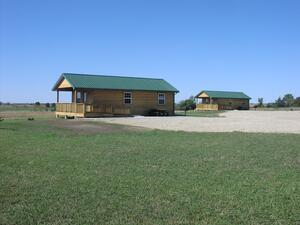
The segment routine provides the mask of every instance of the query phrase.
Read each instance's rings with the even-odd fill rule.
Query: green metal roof
[[[238,92],[224,91],[215,91],[203,90],[196,96],[198,96],[204,92],[205,93],[210,97],[213,98],[219,98],[236,99],[251,99],[251,98],[242,92]]]
[[[132,90],[155,91],[162,91],[179,92],[177,89],[163,79],[133,77],[114,76],[102,75],[77,74],[72,73],[63,73],[59,79],[54,86],[52,90],[57,90],[58,86],[64,78],[72,85],[73,89],[83,88],[81,89],[97,89],[118,90]]]

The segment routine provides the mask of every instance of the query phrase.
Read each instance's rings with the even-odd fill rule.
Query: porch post
[[[77,113],[77,92],[78,91],[74,90],[75,100],[75,113]]]
[[[59,90],[57,88],[57,103],[59,103]]]

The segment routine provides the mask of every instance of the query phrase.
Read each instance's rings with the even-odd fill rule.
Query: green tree
[[[45,106],[47,108],[49,108],[50,107],[50,103],[46,103]]]
[[[295,98],[294,103],[293,105],[299,107],[300,107],[300,97],[296,97],[298,98]]]
[[[40,102],[35,102],[35,105],[38,106],[40,105]]]
[[[190,96],[190,98],[183,100],[179,102],[179,106],[181,110],[194,110],[196,107],[196,102],[194,97],[192,96]]]
[[[283,98],[282,100],[280,96],[275,102],[275,106],[278,107],[285,107],[285,101],[284,103]]]
[[[289,107],[293,106],[294,100],[294,98],[292,94],[287,94],[282,98],[284,99],[282,99],[285,105],[285,106]]]
[[[258,105],[259,107],[263,107],[263,98],[258,98]]]

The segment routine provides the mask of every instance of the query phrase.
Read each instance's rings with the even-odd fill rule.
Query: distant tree
[[[3,104],[0,100],[0,105],[2,105]]]
[[[190,96],[190,98],[183,100],[179,102],[179,106],[181,110],[194,110],[196,107],[196,102],[194,97],[192,96]]]
[[[258,98],[258,105],[259,107],[263,107],[263,98]]]
[[[10,105],[10,102],[7,102],[6,105]]]
[[[294,104],[293,105],[297,107],[300,107],[300,97],[298,97],[294,99]]]
[[[56,109],[56,104],[55,103],[51,103],[51,111],[55,111]]]
[[[287,94],[283,97],[282,101],[283,100],[285,106],[289,107],[293,106],[294,100],[294,98],[292,94]]]
[[[284,103],[283,98],[282,100],[280,96],[275,102],[274,106],[275,105],[277,107],[285,107],[285,101]]]
[[[47,108],[49,108],[50,107],[50,103],[46,103],[45,106]]]
[[[38,106],[40,105],[40,102],[35,102],[35,105]]]

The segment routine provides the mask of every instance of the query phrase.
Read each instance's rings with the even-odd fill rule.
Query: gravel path
[[[107,118],[85,119],[86,120],[94,120],[112,123],[137,126],[155,129],[194,132],[234,132],[232,131],[248,132],[283,133],[300,133],[300,111],[230,111],[220,114],[220,117],[186,117],[182,116],[166,117],[142,117],[120,118]]]

